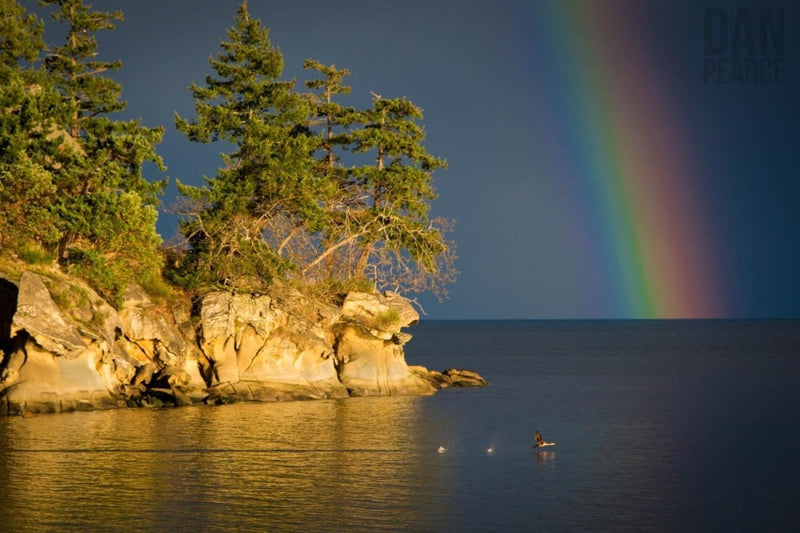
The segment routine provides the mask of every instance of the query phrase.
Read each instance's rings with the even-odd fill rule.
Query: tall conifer
[[[190,120],[176,115],[176,126],[195,142],[227,141],[234,149],[223,156],[224,167],[202,187],[178,186],[183,195],[186,216],[181,227],[190,247],[183,263],[185,279],[193,279],[192,272],[200,273],[200,284],[217,283],[235,286],[263,285],[278,279],[300,281],[305,288],[319,285],[344,288],[368,276],[380,286],[410,291],[437,288],[439,283],[452,281],[453,246],[444,238],[445,225],[428,218],[429,202],[435,198],[430,174],[445,163],[425,151],[421,111],[408,100],[375,98],[372,108],[363,112],[343,106],[335,99],[351,90],[342,83],[350,71],[309,59],[303,66],[322,75],[305,83],[314,94],[296,93],[293,81],[282,81],[283,56],[269,41],[269,31],[249,15],[246,1],[241,4],[220,53],[209,61],[216,75],[206,77],[204,86],[192,85],[196,117]],[[349,166],[368,153],[376,154],[375,165]]]
[[[130,281],[151,282],[160,277],[161,257],[157,249],[161,241],[155,229],[157,196],[166,185],[166,180],[153,183],[143,177],[143,164],[150,162],[163,171],[165,167],[155,149],[163,135],[163,128],[146,128],[137,121],[114,120],[108,116],[124,109],[126,105],[121,99],[121,85],[103,74],[120,68],[121,61],[98,61],[96,31],[114,29],[116,21],[122,20],[122,12],[109,13],[93,10],[81,0],[42,0],[42,6],[55,6],[54,20],[68,24],[66,42],[53,48],[46,57],[45,64],[49,76],[70,111],[57,118],[61,136],[60,151],[50,168],[58,192],[55,209],[61,234],[57,248],[57,258],[88,277],[99,289],[116,298]]]
[[[60,95],[53,90],[45,73],[36,65],[43,49],[43,22],[33,14],[28,14],[16,0],[0,0],[0,246],[20,250],[30,245],[45,246],[56,241],[58,234],[51,209],[55,191],[51,176],[44,164],[48,153],[55,143],[47,137],[52,128],[53,118],[59,109]]]
[[[351,87],[343,85],[344,77],[350,76],[350,71],[346,69],[336,69],[335,65],[326,65],[314,59],[305,59],[304,68],[318,71],[324,77],[304,82],[305,86],[318,92],[311,95],[311,101],[313,105],[313,113],[322,126],[321,139],[321,147],[325,155],[322,161],[326,172],[333,173],[336,167],[337,158],[334,152],[334,147],[349,143],[347,135],[340,129],[349,125],[353,111],[334,100],[337,95],[346,95],[351,93]]]
[[[456,272],[453,266],[455,255],[454,243],[444,238],[452,223],[444,219],[429,219],[430,202],[436,198],[431,173],[446,166],[445,161],[429,154],[423,146],[425,134],[420,122],[423,117],[421,109],[405,98],[385,99],[373,93],[372,107],[367,110],[352,112],[343,120],[349,127],[346,137],[353,154],[374,154],[374,163],[348,168],[346,216],[347,224],[334,228],[340,235],[305,270],[317,267],[325,257],[346,248],[349,276],[372,278],[379,287],[389,287],[401,291],[431,291],[444,295],[444,285],[454,281]]]
[[[207,76],[205,86],[192,85],[196,117],[191,121],[176,115],[176,125],[190,140],[199,142],[228,141],[234,149],[223,156],[224,167],[201,188],[180,185],[180,190],[193,206],[181,228],[191,246],[187,266],[199,272],[204,281],[226,284],[264,284],[296,267],[298,254],[307,253],[308,235],[317,231],[327,223],[322,202],[331,190],[328,183],[316,174],[313,153],[320,142],[307,127],[311,110],[309,102],[294,91],[294,82],[281,80],[284,65],[282,54],[269,41],[269,30],[250,15],[245,1],[238,9],[234,27],[229,29],[226,40],[221,43],[222,51],[209,61],[216,76]]]

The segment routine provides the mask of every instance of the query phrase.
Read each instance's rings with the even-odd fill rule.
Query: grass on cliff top
[[[81,316],[80,322],[90,322],[87,309],[91,309],[89,293],[92,289],[88,283],[79,276],[64,271],[46,251],[34,245],[28,245],[13,252],[10,248],[0,248],[0,276],[18,285],[22,274],[27,271],[40,275],[59,308]],[[291,281],[271,285],[268,290],[256,291],[265,294],[279,301],[291,312],[314,322],[319,321],[318,310],[322,307],[329,306],[340,308],[348,292],[375,293],[376,289],[374,281],[364,278],[353,278],[348,280],[321,280],[314,283]],[[156,308],[167,311],[176,307],[185,307],[191,318],[199,312],[197,305],[208,290],[198,292],[186,291],[161,279],[147,281],[143,280],[140,285]],[[378,326],[388,326],[400,319],[397,311],[389,310],[376,316]],[[119,308],[119,302],[105,300],[113,307]]]
[[[18,255],[7,249],[0,249],[0,276],[13,282],[18,283],[23,272],[28,271],[33,272],[48,277],[64,276],[52,258],[43,251],[30,248],[27,254],[24,250]]]
[[[382,327],[385,327],[394,324],[400,320],[400,316],[398,311],[394,309],[388,309],[388,310],[378,313],[375,318],[377,323]]]
[[[296,288],[312,299],[316,299],[337,307],[341,306],[346,296],[349,292],[359,292],[372,293],[376,292],[375,282],[367,278],[352,278],[347,280],[329,279],[321,280],[314,283],[302,283]]]
[[[72,275],[64,271],[47,252],[34,246],[27,246],[16,252],[6,249],[0,249],[0,276],[18,285],[22,274],[27,271],[40,275],[43,279],[54,300],[61,308],[68,308],[75,304],[80,305],[85,305],[87,298],[87,291],[91,289],[88,283],[79,276]],[[184,297],[182,291],[171,286],[161,278],[141,283],[142,287],[155,305],[168,305]],[[107,302],[115,307],[115,302]]]

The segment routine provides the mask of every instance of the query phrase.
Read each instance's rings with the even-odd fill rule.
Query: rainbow
[[[609,313],[620,318],[707,318],[723,316],[723,301],[710,231],[703,206],[697,158],[682,133],[689,127],[659,70],[640,22],[631,20],[626,10],[638,3],[555,1],[526,6],[521,44],[520,67],[530,73],[532,85],[529,119],[536,122],[538,148],[535,153],[537,171],[566,182],[568,210],[574,215],[567,233],[593,264],[597,273],[587,288],[587,298],[593,290],[608,301]]]

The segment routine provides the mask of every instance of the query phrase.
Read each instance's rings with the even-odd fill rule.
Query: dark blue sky
[[[575,197],[591,194],[580,189],[583,176],[555,176],[537,162],[548,158],[542,139],[559,146],[559,115],[579,76],[565,79],[562,72],[593,67],[591,54],[565,65],[564,46],[584,38],[570,29],[572,13],[588,25],[619,25],[620,34],[644,36],[642,52],[684,127],[679,135],[693,155],[690,177],[705,221],[697,230],[712,244],[721,301],[716,317],[800,317],[800,223],[798,171],[800,160],[800,124],[798,11],[792,2],[726,2],[731,29],[735,24],[736,7],[758,16],[758,6],[786,10],[784,84],[703,83],[705,9],[719,7],[719,2],[636,0],[611,2],[417,1],[376,1],[250,0],[250,12],[271,28],[271,40],[284,52],[286,78],[307,79],[301,65],[307,56],[351,70],[353,93],[344,103],[366,107],[371,90],[386,97],[406,96],[424,109],[428,151],[447,159],[449,168],[434,175],[440,198],[434,202],[434,214],[456,219],[460,278],[443,304],[426,297],[420,299],[431,318],[637,318],[636,314],[621,304],[616,285],[601,265],[586,259],[606,254],[587,226],[583,245],[573,229],[592,222],[577,211]],[[115,31],[100,33],[100,52],[104,59],[121,59],[125,67],[115,76],[123,85],[128,107],[121,118],[142,118],[145,125],[165,125],[168,131],[160,148],[170,176],[190,183],[215,172],[222,147],[190,144],[173,127],[173,112],[191,117],[194,105],[188,87],[210,72],[208,61],[233,20],[238,0],[94,0],[97,10],[123,9],[126,18]],[[175,233],[175,217],[163,213],[159,227],[167,241]],[[625,16],[603,21],[595,17],[608,7],[609,17],[624,12]],[[57,41],[58,32],[52,25],[47,40]],[[35,9],[35,2],[25,0],[27,9]],[[657,121],[641,128],[658,128]],[[685,215],[677,208],[676,220]]]

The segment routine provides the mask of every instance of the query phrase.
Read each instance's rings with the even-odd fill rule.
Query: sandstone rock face
[[[382,295],[375,293],[352,292],[347,295],[342,305],[342,318],[358,322],[374,329],[392,334],[397,333],[404,327],[416,325],[419,320],[419,314],[408,301],[396,293],[388,291]]]
[[[16,307],[8,332],[9,337],[3,340],[5,357],[0,366],[0,391],[8,413],[41,412],[109,407],[117,404],[116,399],[109,393],[101,376],[97,371],[99,356],[95,339],[82,336],[76,323],[57,306],[40,276],[27,272],[20,277]]]
[[[211,365],[211,377],[208,382],[213,400],[224,401],[239,399],[256,400],[336,398],[347,396],[347,392],[338,379],[333,358],[333,347],[326,341],[324,332],[320,326],[290,314],[276,306],[268,296],[214,292],[203,298],[201,311],[200,348]]]
[[[292,295],[292,302],[278,302],[265,295],[213,292],[206,295],[192,313],[187,305],[156,306],[139,287],[129,287],[117,311],[84,284],[59,274],[43,275],[25,271],[17,282],[0,278],[0,414],[20,414],[137,406],[186,405],[201,403],[337,398],[355,395],[430,394],[443,387],[486,385],[475,372],[450,370],[441,373],[406,364],[402,346],[412,338],[401,329],[417,323],[419,316],[407,300],[394,293],[349,293],[340,308],[311,304],[300,295]]]
[[[340,379],[352,395],[431,394],[439,387],[411,371],[406,363],[402,346],[412,337],[400,331],[403,327],[415,324],[419,321],[419,315],[409,302],[395,293],[388,292],[384,295],[368,293],[349,293],[343,302],[341,322],[336,328],[336,340]]]
[[[17,307],[11,327],[11,336],[22,330],[27,331],[33,341],[46,350],[56,355],[68,357],[75,357],[84,351],[87,346],[78,333],[77,328],[63,317],[60,310],[53,300],[48,290],[39,276],[25,271],[20,280]]]
[[[119,313],[89,288],[62,276],[51,279],[26,271],[19,280],[16,305],[6,337],[0,338],[5,358],[0,363],[0,413],[15,414],[109,408],[130,405],[179,404],[202,400],[206,396],[205,383],[200,376],[197,361],[198,351],[183,341],[177,329],[150,301],[140,295],[126,300]]]
[[[478,387],[487,386],[488,382],[481,376],[477,373],[469,370],[452,369],[448,369],[443,372],[434,371],[420,366],[409,366],[410,370],[416,375],[432,384],[437,389],[449,387]]]

